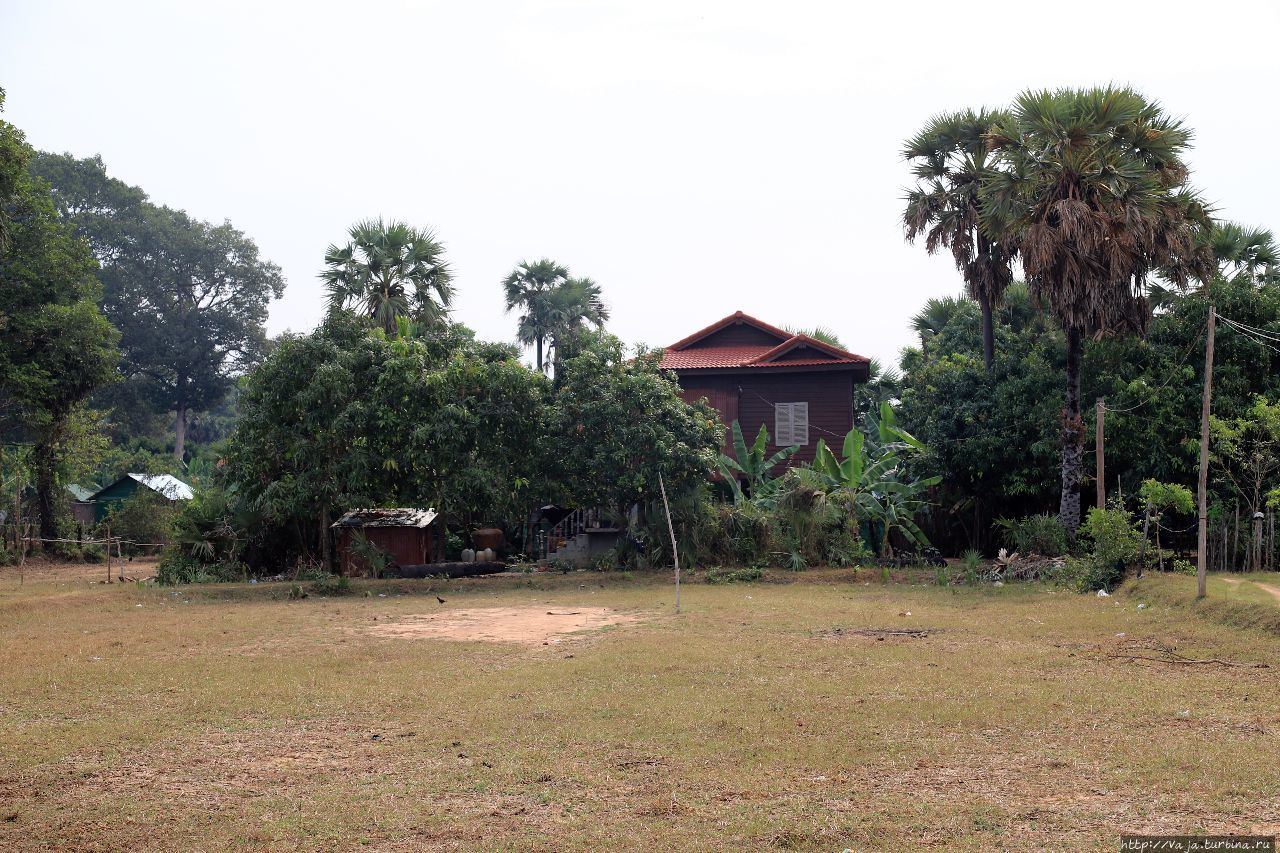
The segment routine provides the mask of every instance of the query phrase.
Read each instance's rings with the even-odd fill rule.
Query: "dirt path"
[[[636,617],[602,607],[558,607],[548,611],[545,607],[494,607],[453,610],[448,610],[435,614],[412,615],[398,622],[385,624],[370,629],[370,633],[388,637],[405,638],[433,638],[468,641],[513,642],[532,645],[558,643],[564,635],[636,621]]]
[[[1280,588],[1273,585],[1253,580],[1243,581],[1239,579],[1223,578],[1224,581],[1234,586],[1237,586],[1242,583],[1248,583],[1261,589],[1273,597],[1280,604]]]

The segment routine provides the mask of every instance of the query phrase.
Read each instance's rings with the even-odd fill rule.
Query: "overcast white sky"
[[[455,316],[489,339],[512,339],[515,318],[504,315],[499,282],[518,260],[548,256],[601,283],[614,316],[610,328],[629,342],[665,345],[738,308],[778,324],[827,325],[854,351],[892,361],[910,339],[908,320],[926,298],[958,292],[961,283],[949,260],[904,243],[898,218],[907,174],[900,143],[935,113],[967,106],[1003,105],[1023,88],[1119,82],[1135,85],[1196,129],[1195,180],[1227,217],[1280,230],[1274,166],[1280,64],[1275,47],[1280,5],[1268,2],[881,3],[631,2],[345,2],[157,3],[0,0],[0,83],[8,92],[6,115],[40,149],[102,155],[113,175],[144,188],[153,199],[212,221],[230,220],[285,269],[287,295],[272,307],[269,331],[309,330],[323,314],[317,274],[325,248],[359,218],[382,215],[433,228],[446,244],[459,287]]]

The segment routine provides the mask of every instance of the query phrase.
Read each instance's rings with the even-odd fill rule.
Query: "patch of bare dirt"
[[[401,620],[372,627],[367,631],[378,636],[409,639],[444,639],[462,641],[506,642],[535,645],[561,642],[567,635],[638,621],[638,617],[603,607],[501,607],[446,610],[439,613],[412,615]]]

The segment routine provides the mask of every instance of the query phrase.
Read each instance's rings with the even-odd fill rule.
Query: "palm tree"
[[[1218,266],[1218,274],[1225,279],[1232,279],[1243,274],[1256,285],[1275,284],[1280,283],[1280,250],[1271,231],[1262,228],[1248,227],[1232,222],[1217,221],[1204,236],[1204,241]]]
[[[807,329],[784,325],[783,330],[793,335],[802,334],[840,349],[846,349],[837,334],[827,326],[820,325]]]
[[[1080,372],[1083,337],[1144,332],[1150,312],[1145,290],[1152,274],[1180,283],[1209,275],[1201,234],[1209,225],[1208,210],[1188,184],[1188,169],[1182,158],[1191,137],[1190,131],[1132,89],[1108,87],[1083,90],[1027,91],[1018,97],[1011,113],[997,121],[988,136],[998,165],[984,174],[980,194],[981,225],[995,238],[1016,244],[1026,278],[1035,299],[1049,311],[1065,331],[1067,339],[1067,392],[1063,422],[1062,485],[1059,519],[1073,539],[1079,525],[1083,443],[1080,403]]]
[[[535,344],[537,369],[545,372],[544,356],[544,341],[553,333],[555,322],[555,306],[552,301],[552,293],[570,279],[568,268],[544,258],[534,263],[522,261],[503,282],[507,313],[519,307],[523,311],[518,319],[517,338],[523,345]]]
[[[330,310],[341,310],[353,305],[365,316],[373,320],[390,335],[396,333],[400,318],[414,319],[427,325],[437,325],[446,318],[454,295],[449,267],[443,259],[443,247],[430,230],[419,230],[397,220],[386,222],[380,219],[358,221],[349,231],[350,241],[344,246],[330,245],[325,254],[325,268],[320,275],[329,290],[328,301]]]
[[[913,241],[923,234],[927,252],[932,254],[944,247],[949,248],[971,296],[981,306],[984,364],[990,371],[994,357],[994,332],[992,312],[1012,278],[1010,264],[1014,248],[1012,234],[993,239],[981,219],[980,185],[993,168],[994,159],[989,151],[986,136],[993,125],[1008,118],[1002,112],[968,110],[934,117],[922,131],[907,142],[903,155],[914,164],[912,170],[918,184],[907,195],[903,221],[907,239]]]
[[[590,278],[570,278],[551,290],[547,295],[549,348],[554,351],[557,368],[566,345],[587,323],[601,329],[609,317],[609,311],[602,298],[601,288]]]
[[[911,327],[919,336],[921,343],[921,352],[927,359],[928,341],[942,332],[964,308],[967,301],[962,297],[928,298],[924,307],[911,318]],[[984,320],[988,318],[984,315]]]

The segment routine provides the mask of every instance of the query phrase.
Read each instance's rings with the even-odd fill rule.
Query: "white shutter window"
[[[777,403],[775,407],[775,428],[774,437],[776,446],[785,448],[792,445],[792,403]]]
[[[808,411],[808,402],[775,403],[775,422],[774,441],[776,447],[788,447],[796,445],[807,445],[809,440]]]
[[[792,403],[792,445],[807,445],[809,441],[808,406],[807,402]]]

